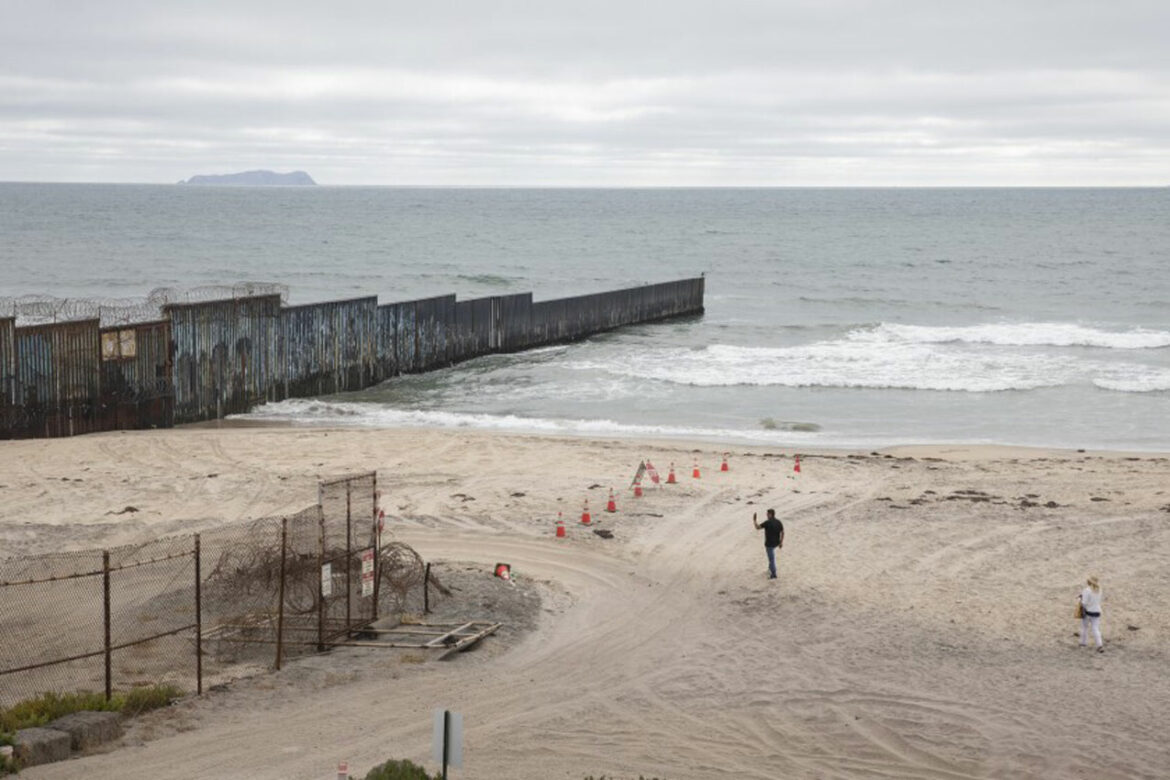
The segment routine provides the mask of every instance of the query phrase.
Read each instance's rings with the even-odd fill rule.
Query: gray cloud
[[[428,3],[240,4],[215,1],[187,5],[135,2],[53,4],[10,0],[0,7],[0,179],[171,181],[197,173],[260,167],[309,169],[323,183],[367,184],[766,185],[998,184],[1166,184],[1170,178],[1170,60],[1164,42],[1170,11],[1164,3],[947,3],[826,0],[779,3]]]

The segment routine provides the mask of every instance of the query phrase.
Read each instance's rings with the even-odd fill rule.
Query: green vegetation
[[[383,764],[373,768],[365,775],[365,780],[437,780],[441,777],[438,773],[432,777],[421,767],[408,760],[389,760]]]
[[[0,776],[17,773],[20,768],[14,758],[8,758],[0,755]],[[6,731],[0,730],[0,747],[9,746],[14,746],[14,735]]]
[[[20,729],[43,726],[62,716],[81,711],[114,711],[129,716],[166,706],[183,695],[183,691],[172,685],[157,685],[131,689],[127,692],[116,692],[108,702],[103,694],[85,691],[70,693],[47,693],[37,697],[20,701],[8,709],[0,710],[0,732],[14,732]]]

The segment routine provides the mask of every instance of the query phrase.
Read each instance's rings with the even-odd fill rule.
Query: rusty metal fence
[[[379,305],[376,297],[286,307],[286,287],[254,283],[208,289],[185,295],[158,289],[140,306],[81,300],[0,298],[0,439],[66,436],[123,428],[146,428],[216,419],[284,398],[362,389],[399,374],[428,371],[487,354],[516,351],[581,338],[617,327],[703,312],[705,281],[702,277],[534,303],[530,293],[457,301],[454,295]]]
[[[195,534],[102,550],[0,559],[0,707],[49,691],[104,690],[106,694],[140,685],[168,683],[193,692],[251,669],[279,668],[285,658],[341,645],[379,617],[400,610],[407,593],[423,584],[424,563],[408,545],[382,542],[377,509],[377,476],[373,472],[320,483],[320,503],[288,516],[266,518]]]
[[[172,683],[201,690],[200,658],[199,535],[194,535],[102,550],[0,560],[0,703],[50,690],[104,690],[108,699],[114,688],[150,683]]]

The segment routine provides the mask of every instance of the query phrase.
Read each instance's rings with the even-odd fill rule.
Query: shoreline
[[[839,455],[879,453],[907,457],[941,457],[945,454],[966,460],[983,458],[1066,457],[1086,456],[1112,458],[1134,457],[1155,459],[1170,458],[1170,450],[1143,450],[1072,448],[995,443],[937,442],[927,443],[905,442],[881,447],[746,443],[738,441],[645,436],[636,434],[619,434],[605,435],[445,426],[348,426],[299,422],[291,420],[244,419],[238,415],[223,419],[176,425],[171,430],[288,430],[302,432],[318,431],[336,433],[387,431],[400,433],[411,432],[446,432],[473,435],[529,438],[562,441],[611,441],[634,444],[641,443],[661,448],[687,447],[706,451],[723,447],[744,448],[751,451],[783,450],[804,455]]]

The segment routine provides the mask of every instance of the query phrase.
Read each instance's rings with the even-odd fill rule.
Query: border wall
[[[705,281],[702,277],[539,302],[529,292],[459,301],[452,295],[379,305],[376,296],[284,307],[279,294],[245,295],[233,299],[165,304],[161,320],[104,327],[95,319],[18,327],[15,318],[0,318],[0,438],[57,437],[105,430],[153,428],[222,418],[265,402],[362,389],[398,375],[430,371],[487,354],[510,352],[579,339],[619,327],[703,312]]]
[[[0,432],[11,431],[14,422],[15,358],[15,318],[0,318]]]

